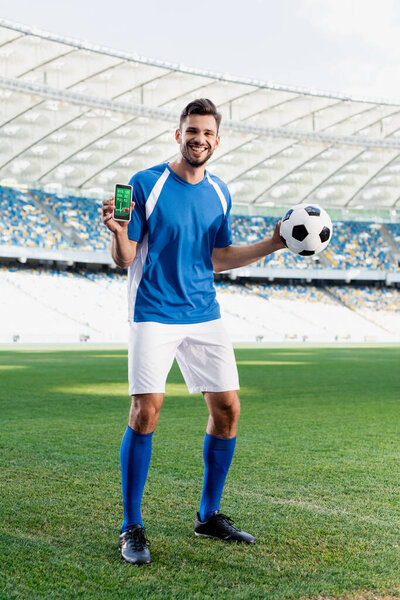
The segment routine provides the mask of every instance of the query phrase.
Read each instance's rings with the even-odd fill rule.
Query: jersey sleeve
[[[230,214],[231,208],[231,199],[228,191],[227,206],[227,210],[225,216],[216,236],[214,247],[221,248],[232,245],[232,235]]]
[[[131,215],[131,219],[128,225],[128,239],[141,243],[147,230],[147,223],[145,209],[145,201],[143,193],[137,177],[134,176],[130,181],[130,185],[132,185],[133,191],[132,198],[135,205]]]

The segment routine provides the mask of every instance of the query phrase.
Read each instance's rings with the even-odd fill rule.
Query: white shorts
[[[165,383],[175,356],[190,393],[239,390],[238,374],[232,344],[220,319],[211,321],[195,324],[166,324],[151,322],[130,323],[128,352],[129,394],[165,393]]]

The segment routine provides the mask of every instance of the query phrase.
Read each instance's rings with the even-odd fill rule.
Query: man
[[[219,132],[221,117],[211,100],[201,99],[192,102],[183,110],[175,137],[179,147],[179,156],[174,162],[157,166],[138,173],[132,179],[134,208],[129,226],[112,218],[114,199],[103,201],[103,221],[112,233],[111,253],[116,265],[128,269],[129,313],[129,390],[132,400],[128,426],[121,444],[121,469],[124,515],[120,538],[121,556],[128,562],[139,565],[152,562],[140,512],[142,495],[150,462],[152,438],[162,405],[167,375],[176,356],[190,393],[202,392],[210,413],[203,448],[205,470],[200,507],[195,520],[195,534],[224,540],[255,544],[255,537],[234,527],[231,519],[219,512],[221,495],[234,452],[240,407],[238,395],[239,383],[233,349],[221,322],[213,281],[213,271],[218,272],[246,265],[283,247],[277,223],[272,237],[247,246],[233,246],[230,223],[231,200],[226,184],[206,171],[206,165],[220,141]]]

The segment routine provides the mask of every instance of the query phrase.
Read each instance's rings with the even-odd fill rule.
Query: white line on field
[[[383,519],[369,515],[352,513],[346,509],[337,507],[329,507],[321,506],[313,502],[302,501],[294,499],[282,498],[270,495],[259,489],[248,492],[239,484],[229,483],[227,487],[236,495],[242,496],[249,503],[252,496],[273,504],[284,506],[291,506],[312,512],[322,514],[349,518],[357,521],[364,522],[393,529],[400,529],[400,519]],[[187,480],[174,478],[174,486],[182,485],[186,487],[189,486]],[[170,474],[161,475],[159,473],[157,477],[166,479],[170,482]]]
[[[273,504],[285,506],[292,506],[310,511],[329,515],[342,516],[377,525],[393,528],[393,527],[400,528],[400,520],[396,519],[382,519],[367,515],[361,515],[349,512],[348,510],[335,507],[326,507],[310,502],[292,499],[280,498],[259,492],[252,491],[250,495],[256,496]],[[248,495],[244,490],[240,490],[232,485],[228,487],[234,487],[236,493],[248,497]]]

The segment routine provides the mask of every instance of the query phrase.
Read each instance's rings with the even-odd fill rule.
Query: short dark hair
[[[212,101],[208,99],[204,98],[200,98],[193,101],[188,104],[183,110],[180,116],[180,121],[179,126],[180,130],[184,121],[188,116],[193,114],[202,115],[211,115],[215,118],[217,125],[217,132],[218,132],[222,117],[222,115],[218,112],[216,107]]]

